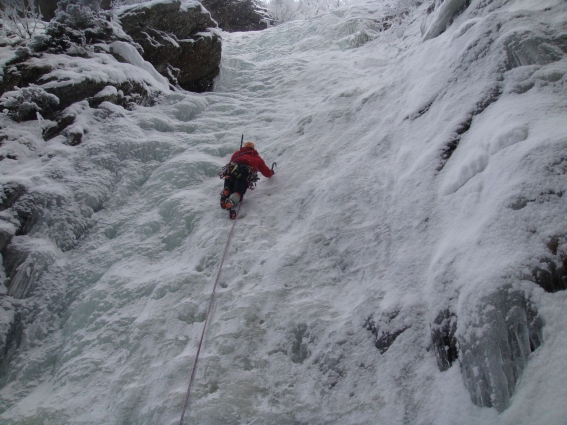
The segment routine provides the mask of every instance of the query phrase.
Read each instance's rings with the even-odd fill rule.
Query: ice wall
[[[444,32],[451,24],[455,17],[467,7],[471,3],[470,0],[433,0],[427,10],[428,15],[423,21],[421,28],[422,33],[425,40],[433,38]]]
[[[523,291],[509,287],[502,287],[496,293],[481,300],[478,308],[480,309],[477,320],[468,324],[468,328],[461,337],[460,349],[462,354],[461,369],[464,381],[474,403],[480,406],[494,407],[501,412],[509,406],[512,395],[526,365],[530,354],[540,346],[543,341],[542,330],[543,323],[536,310]]]
[[[445,370],[458,359],[465,384],[474,403],[480,406],[495,407],[500,412],[510,406],[512,396],[530,355],[543,341],[542,320],[532,298],[533,281],[548,292],[560,286],[564,255],[553,249],[551,241],[563,241],[561,226],[544,224],[553,210],[559,215],[564,177],[553,171],[564,142],[561,136],[556,138],[557,145],[543,143],[537,147],[538,155],[534,155],[530,149],[513,149],[534,137],[545,139],[547,131],[531,124],[535,112],[531,104],[525,113],[510,112],[513,99],[538,86],[542,88],[542,102],[550,101],[563,89],[548,80],[565,62],[565,47],[558,21],[541,19],[539,11],[519,8],[527,6],[519,3],[510,10],[489,14],[496,4],[483,8],[478,2],[472,2],[453,25],[452,42],[469,33],[469,39],[460,57],[462,67],[472,68],[483,61],[486,65],[482,82],[492,84],[451,137],[442,154],[442,192],[453,201],[468,206],[455,221],[460,228],[442,239],[441,246],[448,243],[438,254],[447,258],[437,260],[435,273],[445,289],[446,280],[461,281],[462,289],[458,301],[449,299],[431,323],[432,337],[440,370]],[[511,241],[523,222],[528,222],[540,238],[516,238],[526,246],[518,251],[518,245],[507,245],[494,238],[498,234]],[[508,162],[514,154],[520,154],[517,166],[543,184],[510,176],[498,155],[507,155]],[[531,212],[516,213],[527,206],[519,192],[531,192],[530,199],[538,199]],[[476,257],[484,278],[493,282],[479,282],[479,275],[460,262],[464,259],[473,265]],[[481,250],[465,248],[474,239],[486,247]],[[484,232],[481,221],[490,221],[493,216],[489,234]],[[495,162],[502,164],[499,173],[490,172],[490,166]],[[472,295],[467,287],[482,289],[481,295]],[[478,203],[470,204],[464,199],[479,195]],[[461,249],[468,254],[460,259],[454,252]],[[529,280],[523,287],[510,286],[510,281],[516,285]],[[495,253],[492,262],[487,256],[488,251]],[[464,195],[459,202],[456,195],[464,190]],[[540,267],[546,270],[538,280]]]
[[[106,102],[98,108],[85,108],[81,118],[86,130],[82,145],[68,147],[60,137],[45,143],[37,140],[38,124],[8,126],[13,135],[1,145],[3,182],[33,182],[34,191],[19,196],[22,201],[43,192],[27,236],[13,235],[13,253],[3,259],[9,268],[2,294],[1,329],[12,328],[1,341],[7,359],[0,373],[0,421],[7,424],[41,423],[172,424],[178,421],[211,290],[231,223],[218,206],[219,170],[239,144],[241,134],[255,142],[264,159],[278,162],[277,174],[246,195],[205,340],[187,419],[196,424],[404,423],[413,424],[564,424],[567,336],[565,276],[566,228],[564,195],[567,175],[565,101],[565,6],[560,0],[518,1],[474,1],[452,17],[442,33],[425,40],[420,30],[430,4],[382,9],[372,0],[306,21],[294,22],[257,33],[224,34],[222,69],[213,94],[169,93],[158,105],[128,111]],[[0,213],[8,224],[13,217],[16,201]],[[18,294],[8,292],[16,275]]]

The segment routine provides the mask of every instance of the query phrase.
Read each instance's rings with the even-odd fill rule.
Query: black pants
[[[248,188],[248,183],[249,171],[248,167],[244,166],[239,166],[239,168],[224,181],[224,187],[229,190],[229,195],[236,192],[240,195],[240,199],[241,201]]]

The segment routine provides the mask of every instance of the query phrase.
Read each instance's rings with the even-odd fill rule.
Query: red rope
[[[223,254],[214,286],[212,291],[210,300],[198,347],[194,362],[184,403],[179,425],[183,425],[184,417],[187,408],[191,390],[197,368],[197,364],[203,341],[206,328],[212,307],[217,286],[219,282],[222,270],[230,245],[230,244],[234,231],[237,220],[236,218],[233,223]],[[238,205],[237,217],[239,213],[242,202]]]

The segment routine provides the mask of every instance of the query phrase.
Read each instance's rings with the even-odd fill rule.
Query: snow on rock
[[[118,17],[125,32],[137,43],[141,46],[143,58],[152,64],[158,72],[174,86],[187,90],[200,92],[212,90],[214,78],[218,75],[221,56],[221,38],[217,29],[217,24],[199,2],[192,1],[188,2],[177,0],[158,0],[140,5],[130,6],[118,11]]]
[[[146,9],[147,10],[153,8],[157,5],[163,5],[167,6],[172,5],[176,8],[180,8],[183,10],[200,6],[200,2],[195,0],[151,0],[135,4],[127,5],[117,8],[118,14],[125,14]]]
[[[266,22],[270,17],[269,12],[262,3],[252,0],[204,0],[200,2],[211,14],[213,18],[218,24],[221,29],[228,32],[262,30],[267,27]]]
[[[36,118],[39,112],[43,112],[44,114],[53,116],[53,110],[57,108],[60,102],[58,97],[52,94],[48,93],[42,88],[32,84],[31,86],[3,93],[2,98],[0,98],[0,107],[10,115],[15,121],[21,121],[30,120]]]
[[[139,66],[139,64],[120,63],[110,55],[103,53],[95,53],[88,59],[72,57],[65,55],[44,55],[41,61],[51,64],[53,70],[42,77],[39,81],[45,90],[59,96],[61,108],[65,108],[73,103],[95,95],[106,86],[111,84],[125,91],[131,86],[132,97],[136,95],[150,97],[155,93],[162,91],[168,91],[168,87],[156,72],[151,70],[151,65]],[[159,80],[154,77],[158,76]]]
[[[129,63],[141,69],[145,70],[152,75],[153,78],[161,84],[160,89],[164,92],[169,92],[169,84],[167,79],[157,72],[151,64],[143,59],[133,45],[120,41],[116,41],[108,45],[112,51],[119,55]]]
[[[469,0],[434,0],[430,7],[432,11],[431,15],[424,19],[421,28],[424,40],[426,40],[437,37],[440,34],[444,32],[454,19],[456,15],[460,13],[463,9],[467,7],[470,2]]]

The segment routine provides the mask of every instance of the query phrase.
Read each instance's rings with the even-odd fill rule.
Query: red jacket
[[[253,168],[256,172],[260,171],[265,177],[271,177],[274,173],[265,163],[256,150],[248,147],[244,147],[236,152],[232,155],[230,162],[233,162],[245,164]]]

